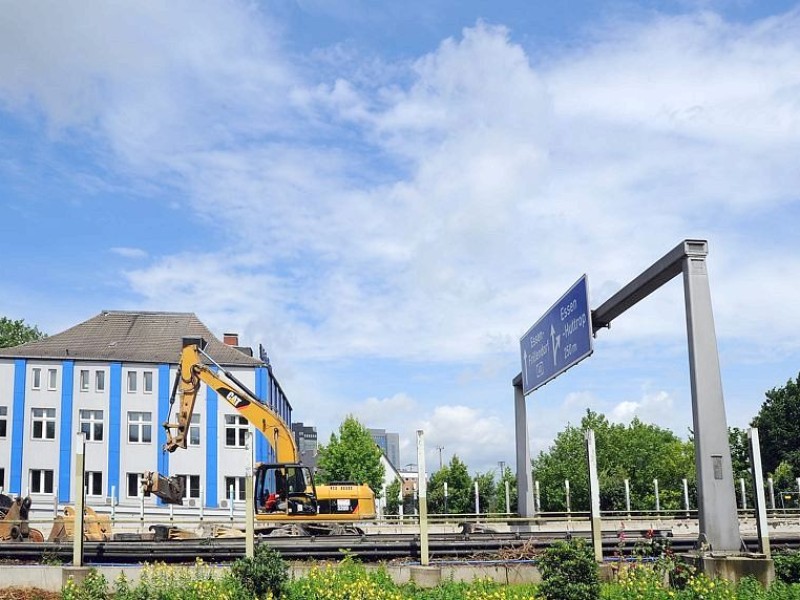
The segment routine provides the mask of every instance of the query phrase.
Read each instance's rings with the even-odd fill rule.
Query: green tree
[[[427,490],[427,502],[429,512],[433,514],[458,514],[474,512],[474,496],[472,479],[469,474],[466,465],[454,454],[449,463],[434,473],[429,480]],[[447,505],[445,510],[444,484],[447,483]]]
[[[502,513],[506,511],[506,498],[505,496],[506,482],[508,482],[509,496],[509,508],[511,513],[516,513],[518,509],[517,506],[517,480],[510,467],[504,466],[500,479],[497,486],[496,501],[496,506],[493,512],[498,512]]]
[[[793,473],[800,473],[800,420],[798,416],[800,412],[800,374],[795,381],[789,380],[784,387],[776,388],[766,392],[766,398],[758,413],[751,423],[752,427],[758,428],[762,460],[762,466],[765,473],[774,473],[779,464],[784,461],[788,463]]]
[[[541,453],[533,462],[534,478],[540,482],[542,509],[546,511],[563,511],[566,507],[565,479],[570,481],[571,510],[589,511],[588,467],[586,459],[585,430],[592,429],[595,433],[601,506],[602,510],[624,510],[624,480],[629,479],[632,509],[646,510],[655,508],[654,479],[658,479],[660,505],[662,509],[677,509],[683,506],[683,477],[694,483],[694,450],[691,442],[681,440],[670,431],[635,419],[628,425],[609,423],[605,416],[588,410],[579,427],[569,426],[557,436],[549,451]]]
[[[392,515],[399,515],[399,510],[400,500],[401,484],[400,480],[395,478],[386,488],[386,513]]]
[[[776,495],[785,492],[791,493],[798,490],[796,490],[796,479],[790,464],[786,461],[783,461],[778,464],[771,476],[773,480],[773,488],[776,494]],[[777,506],[781,506],[780,502],[776,501]]]
[[[479,504],[480,512],[484,514],[497,511],[497,488],[494,479],[494,473],[490,471],[486,473],[476,473],[473,481],[478,483]],[[473,489],[473,505],[474,503],[474,487]]]
[[[360,423],[354,416],[348,415],[340,426],[338,436],[332,432],[328,445],[320,447],[317,464],[319,472],[319,482],[324,483],[330,483],[336,481],[353,481],[357,483],[367,483],[378,496],[382,487],[385,472],[385,468],[381,461],[381,451],[372,438],[367,428]]]
[[[741,509],[742,505],[741,494],[739,490],[739,481],[744,478],[745,484],[747,506],[754,506],[754,499],[752,491],[752,477],[750,471],[749,444],[748,436],[746,430],[734,427],[729,427],[729,441],[734,479],[734,482],[737,487],[737,491],[736,496],[737,504]]]
[[[5,317],[0,317],[0,347],[10,347],[45,338],[47,336],[39,330],[37,326],[27,326],[22,319],[18,320],[12,320]]]
[[[728,427],[729,441],[734,478],[736,480],[743,478],[749,482],[750,475],[749,442],[746,430],[734,427]]]

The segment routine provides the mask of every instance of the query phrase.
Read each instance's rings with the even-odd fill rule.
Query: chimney
[[[238,333],[223,333],[223,342],[227,345],[235,347],[239,346],[239,338]]]

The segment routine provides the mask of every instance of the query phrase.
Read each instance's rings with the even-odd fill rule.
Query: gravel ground
[[[60,600],[61,594],[57,592],[51,592],[35,588],[26,587],[22,588],[16,587],[18,588],[10,588],[0,589],[0,600]]]

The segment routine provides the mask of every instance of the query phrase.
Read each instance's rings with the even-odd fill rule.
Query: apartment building
[[[264,437],[254,430],[242,416],[213,390],[202,384],[188,437],[188,448],[171,454],[161,451],[167,435],[161,426],[179,406],[170,402],[183,336],[201,336],[207,341],[206,351],[214,361],[232,373],[287,423],[291,423],[291,406],[274,375],[262,348],[257,359],[251,349],[238,346],[238,334],[225,334],[221,341],[192,313],[105,311],[67,330],[44,339],[0,350],[0,487],[10,494],[30,494],[36,505],[74,502],[72,482],[78,431],[85,435],[86,493],[89,501],[113,497],[122,504],[140,502],[139,485],[143,471],[157,471],[166,475],[183,475],[186,480],[186,502],[192,506],[202,502],[209,508],[227,506],[232,494],[233,502],[244,501],[245,469],[249,462],[249,431],[255,442],[255,458],[259,461],[274,461],[274,453]],[[153,496],[145,502],[157,503]]]

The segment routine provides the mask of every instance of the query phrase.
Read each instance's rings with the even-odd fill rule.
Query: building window
[[[189,499],[200,499],[200,475],[188,475],[182,474],[177,476],[179,478],[183,481],[185,491],[184,498]]]
[[[56,390],[57,386],[57,369],[48,369],[48,390]]]
[[[152,412],[128,412],[128,441],[132,443],[150,443],[152,430]]]
[[[140,496],[141,490],[141,483],[142,473],[127,473],[127,497],[132,498]]]
[[[102,496],[103,491],[102,489],[103,485],[102,480],[102,472],[97,472],[87,471],[84,475],[84,483],[87,496]]]
[[[153,389],[153,371],[143,371],[143,389],[144,393],[152,393]]]
[[[49,494],[53,494],[53,470],[41,470],[35,469],[30,471],[30,493]]]
[[[128,371],[127,376],[127,392],[137,392],[137,371]]]
[[[33,439],[42,439],[55,440],[56,424],[55,408],[32,408],[32,435]]]
[[[248,422],[244,417],[237,415],[225,415],[225,424],[226,446],[231,447],[245,447],[246,443],[248,428]]]
[[[89,370],[80,370],[79,378],[80,390],[83,391],[89,391],[89,374],[90,376]]]
[[[233,488],[233,499],[242,501],[245,500],[245,477],[225,477],[225,498],[231,498],[231,488]]]
[[[32,368],[31,389],[37,390],[41,389],[41,368]]]
[[[200,426],[200,414],[193,414],[191,418],[191,424],[189,429],[188,444],[191,446],[199,446],[200,444],[201,429]]]
[[[99,370],[95,372],[95,388],[97,392],[101,392],[105,390],[105,371]]]
[[[87,441],[103,441],[103,410],[79,410],[80,431],[84,433]]]
[[[2,467],[0,467],[0,489],[5,489],[5,469]]]
[[[4,438],[7,437],[7,420],[8,406],[0,406],[0,438]]]

